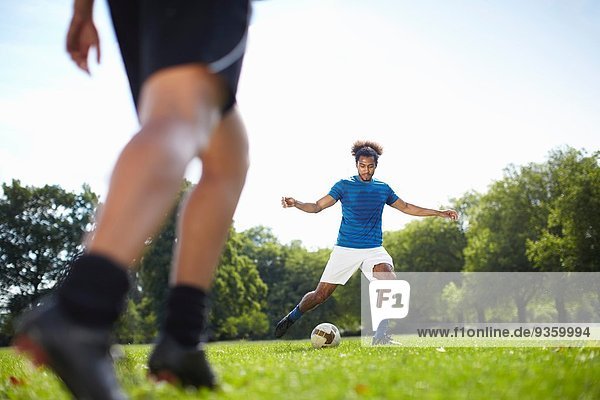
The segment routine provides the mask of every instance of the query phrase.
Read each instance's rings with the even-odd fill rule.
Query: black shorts
[[[246,38],[250,14],[250,0],[108,0],[113,23],[135,104],[137,109],[142,85],[149,76],[162,68],[191,63],[203,64],[223,78],[227,84],[229,93],[223,112],[229,110],[236,102],[236,94],[246,43]]]

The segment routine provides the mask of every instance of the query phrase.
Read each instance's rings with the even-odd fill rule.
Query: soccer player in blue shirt
[[[382,213],[386,204],[409,215],[418,216],[436,216],[455,220],[459,217],[455,210],[436,210],[420,207],[406,202],[397,196],[388,184],[373,178],[382,150],[381,144],[369,141],[356,141],[352,147],[352,154],[355,158],[357,175],[338,181],[327,194],[315,203],[303,203],[291,197],[282,197],[282,204],[284,208],[294,207],[308,213],[317,213],[332,206],[340,199],[342,206],[342,220],[337,240],[316,289],[305,294],[297,306],[276,325],[275,336],[279,338],[284,335],[288,328],[304,314],[327,300],[339,285],[344,285],[359,267],[367,279],[395,279],[392,259],[382,245]],[[386,332],[388,322],[380,324],[373,338],[373,344],[393,344],[391,338]]]

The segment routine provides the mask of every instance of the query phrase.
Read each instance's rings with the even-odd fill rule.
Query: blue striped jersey
[[[338,181],[332,188],[328,194],[336,200],[341,200],[342,206],[342,218],[337,241],[338,246],[353,248],[374,248],[382,245],[382,215],[385,204],[391,205],[399,198],[387,184],[374,178],[367,182],[362,181],[358,175]]]

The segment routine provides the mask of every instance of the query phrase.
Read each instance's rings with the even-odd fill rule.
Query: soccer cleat
[[[26,354],[36,365],[47,365],[59,376],[76,399],[84,400],[123,400],[127,398],[121,390],[117,380],[110,352],[111,344],[110,328],[91,328],[74,322],[60,307],[54,298],[50,297],[40,306],[26,313],[17,321],[15,337],[12,344],[19,351]]]
[[[186,346],[182,345],[169,335],[163,334],[159,339],[149,359],[149,373],[156,381],[166,381],[172,384],[184,386],[192,386],[198,388],[203,387],[214,388],[216,385],[215,377],[209,364],[206,359],[202,343],[195,346]]]
[[[275,337],[278,338],[282,337],[287,331],[291,325],[293,325],[294,321],[291,321],[287,316],[280,320],[279,322],[276,326],[275,331]]]
[[[372,344],[373,346],[380,345],[401,345],[401,343],[393,340],[391,336],[387,334],[385,334],[381,337],[376,337],[375,335],[372,339]]]

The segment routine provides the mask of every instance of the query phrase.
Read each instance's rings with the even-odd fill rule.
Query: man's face
[[[359,177],[363,181],[371,181],[375,171],[376,167],[375,161],[374,157],[360,156],[357,162],[357,169]]]

